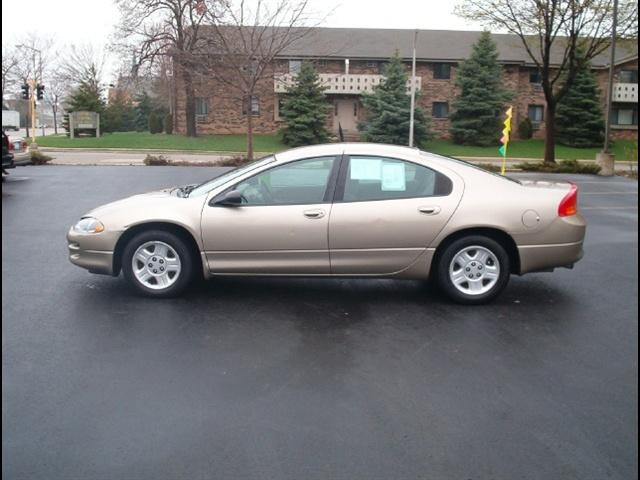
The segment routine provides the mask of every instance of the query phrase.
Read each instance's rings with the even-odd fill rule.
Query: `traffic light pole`
[[[32,143],[31,148],[37,148],[35,137],[36,135],[36,94],[37,85],[36,74],[36,54],[34,50],[32,57],[33,61],[33,77],[30,94],[31,98],[31,121],[32,133],[31,137],[32,139]]]

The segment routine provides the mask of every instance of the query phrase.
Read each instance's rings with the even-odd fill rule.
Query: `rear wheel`
[[[468,236],[457,240],[446,246],[437,263],[437,280],[439,286],[445,294],[458,303],[469,304],[478,304],[485,303],[493,299],[504,289],[508,282],[510,274],[509,256],[503,247],[493,239],[482,236]]]
[[[130,240],[125,247],[122,259],[122,267],[125,278],[134,286],[138,292],[154,297],[169,297],[178,295],[187,287],[193,277],[193,258],[185,242],[179,237],[169,232],[158,230],[150,230],[137,235]]]

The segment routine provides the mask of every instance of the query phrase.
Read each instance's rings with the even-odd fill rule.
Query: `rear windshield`
[[[436,156],[437,157],[445,160],[454,162],[483,172],[505,180],[507,180],[518,184],[522,183],[518,180],[508,176],[504,176],[495,172],[490,171],[480,167],[470,162],[457,158],[428,152],[420,151],[421,154],[426,157]]]

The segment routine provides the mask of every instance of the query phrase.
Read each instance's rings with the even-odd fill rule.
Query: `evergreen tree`
[[[77,87],[72,92],[66,101],[68,105],[67,109],[69,112],[78,111],[90,111],[100,113],[104,111],[105,104],[102,95],[102,90],[97,82],[88,79],[84,79],[79,82]]]
[[[600,101],[600,93],[595,75],[592,71],[588,62],[582,62],[572,85],[558,104],[556,114],[556,138],[558,143],[575,147],[594,147],[601,146],[604,141],[605,124]]]
[[[504,108],[507,101],[511,98],[512,94],[502,88],[502,68],[498,61],[498,54],[496,46],[488,31],[484,31],[477,42],[473,46],[471,56],[461,64],[458,70],[455,83],[459,93],[453,103],[453,109],[450,132],[454,143],[469,145],[487,146],[496,144],[501,134]]]
[[[117,90],[113,97],[105,109],[102,122],[102,131],[107,132],[120,132],[131,131],[135,129],[135,111],[131,102],[124,93]]]
[[[329,140],[330,134],[326,127],[327,114],[330,108],[326,101],[325,94],[317,73],[312,64],[308,62],[304,62],[293,86],[289,88],[279,115],[284,118],[285,124],[282,130],[283,142],[291,147],[323,143]]]
[[[362,102],[368,113],[367,119],[359,123],[358,127],[365,141],[390,144],[407,145],[409,139],[410,117],[410,97],[407,93],[406,85],[408,77],[404,66],[396,51],[395,56],[391,58],[385,68],[383,81],[376,87],[373,93],[362,95]],[[414,144],[421,147],[428,138],[428,123],[423,110],[416,106],[414,112]]]
[[[144,91],[135,97],[135,130],[140,132],[148,130],[149,124],[149,117],[153,109],[153,107],[150,96]]]

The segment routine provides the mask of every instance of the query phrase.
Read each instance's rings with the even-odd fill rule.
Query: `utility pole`
[[[608,76],[608,80],[606,100],[605,125],[605,138],[602,152],[596,154],[596,162],[601,168],[600,175],[607,176],[612,176],[615,172],[614,166],[615,158],[613,154],[609,151],[610,143],[610,128],[612,109],[613,88],[615,57],[617,26],[617,22],[618,0],[613,0],[613,14],[610,53],[610,62]]]
[[[30,92],[30,99],[29,107],[31,118],[31,134],[32,142],[30,148],[37,149],[37,144],[35,143],[36,129],[36,100],[38,80],[37,76],[42,73],[42,52],[38,49],[24,44],[20,44],[15,47],[28,49],[32,51],[32,57],[33,67]],[[40,67],[39,70],[36,63],[36,53],[39,55]]]
[[[410,117],[409,147],[413,147],[414,141],[414,119],[415,97],[415,86],[416,64],[416,44],[417,40],[418,30],[416,29],[414,33],[413,47],[412,64],[411,89]]]

